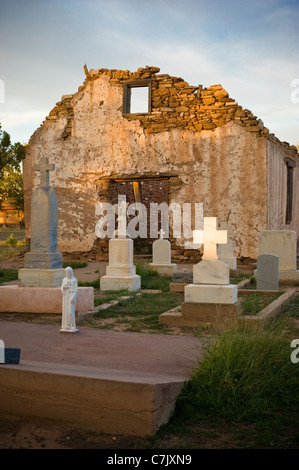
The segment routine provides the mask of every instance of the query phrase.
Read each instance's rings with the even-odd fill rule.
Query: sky
[[[299,142],[299,0],[0,0],[0,121],[2,128],[10,134],[12,142],[26,143],[62,95],[75,93],[85,78],[83,67],[117,69],[136,71],[139,67],[156,66],[160,68],[159,72],[182,78],[192,86],[221,84],[238,103],[263,121],[265,126],[281,140],[296,146]]]

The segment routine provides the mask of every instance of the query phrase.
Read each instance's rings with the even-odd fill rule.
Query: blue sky
[[[139,67],[150,65],[161,67],[160,73],[181,77],[191,85],[201,84],[205,87],[214,84],[221,84],[240,105],[252,111],[280,140],[295,144],[299,143],[299,0],[84,0],[0,0],[0,85],[4,86],[4,93],[0,91],[0,121],[4,129],[9,132],[13,141],[27,142],[32,134],[62,95],[76,92],[85,77],[82,65],[87,64],[88,68],[111,68],[135,71]]]

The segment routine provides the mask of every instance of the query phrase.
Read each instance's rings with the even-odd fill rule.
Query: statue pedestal
[[[65,276],[65,270],[61,268],[62,269],[39,269],[23,268],[18,271],[19,285],[25,287],[60,287],[63,279]]]
[[[79,331],[80,330],[76,328],[74,329],[60,329],[59,331],[63,333],[75,333]]]

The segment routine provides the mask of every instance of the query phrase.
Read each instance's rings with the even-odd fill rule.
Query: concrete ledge
[[[177,308],[171,310],[160,315],[159,318],[159,323],[166,325],[169,327],[195,327],[207,324],[230,324],[235,323],[240,310],[240,302],[233,304],[216,304],[206,303],[184,302],[181,307],[181,311]]]
[[[0,286],[0,312],[10,313],[45,313],[62,314],[62,295],[60,287],[24,287],[16,285],[8,285],[4,286]],[[93,287],[79,287],[75,309],[76,313],[80,314],[90,311],[94,309],[94,291]]]
[[[190,283],[191,282],[186,283],[180,282],[173,282],[169,284],[170,290],[170,292],[175,293],[184,293],[185,291],[185,286],[189,285]]]
[[[122,434],[136,436],[153,436],[161,425],[167,423],[170,415],[174,408],[176,399],[184,384],[184,380],[176,377],[108,370],[82,366],[41,363],[30,361],[22,361],[21,365],[0,365],[0,412],[19,416],[44,418],[69,423],[99,432]]]

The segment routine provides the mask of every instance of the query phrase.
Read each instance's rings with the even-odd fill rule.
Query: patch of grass
[[[78,284],[79,287],[94,287],[95,289],[99,289],[100,287],[100,278],[93,281],[83,282],[84,281],[79,281]]]
[[[278,321],[275,325],[265,330],[255,331],[236,328],[223,333],[214,341],[207,343],[204,349],[204,358],[193,371],[190,381],[186,383],[178,399],[174,419],[192,422],[197,422],[204,418],[212,420],[225,420],[230,423],[243,422],[249,422],[257,423],[264,420],[270,420],[279,414],[282,409],[290,415],[293,413],[299,415],[299,369],[297,365],[292,363],[290,359],[290,343]]]
[[[251,275],[240,273],[239,275],[235,277],[231,277],[230,279],[230,283],[233,284],[237,284],[244,280],[244,279],[248,279],[252,276]]]
[[[76,269],[86,267],[88,263],[79,261],[74,260],[76,261],[67,261],[63,262],[63,268],[66,268],[70,266],[72,269]]]
[[[94,305],[97,306],[116,300],[118,300],[120,297],[125,296],[134,295],[134,293],[127,290],[121,290],[117,291],[112,291],[100,292],[96,298],[95,297]]]
[[[182,303],[183,295],[174,293],[172,294],[165,293],[151,294],[144,293],[141,297],[131,297],[130,301],[121,301],[117,306],[111,307],[107,310],[113,311],[123,316],[126,315],[131,317],[151,315],[158,315],[175,307]]]
[[[14,269],[1,269],[0,272],[0,283],[13,281],[18,279],[18,271]]]
[[[265,294],[258,292],[245,295],[242,301],[241,307],[242,311],[242,315],[256,315],[268,305],[280,296],[284,292],[279,292],[275,294]]]
[[[173,278],[166,276],[160,276],[156,270],[152,269],[146,264],[139,261],[135,261],[136,269],[136,274],[141,276],[141,289],[151,289],[160,290],[163,292],[169,292],[169,285]]]
[[[15,258],[20,255],[20,254],[26,250],[26,244],[23,242],[19,241],[18,240],[16,245],[6,244],[4,243],[6,242],[0,242],[0,261],[3,260],[12,259],[10,258]]]
[[[105,320],[105,326],[110,318],[114,320],[112,327],[116,324],[122,324],[123,330],[128,331],[145,331],[149,333],[156,332],[166,332],[169,330],[159,323],[159,315],[164,312],[182,304],[183,298],[183,294],[176,294],[164,293],[154,294],[144,293],[140,296],[137,296],[136,293],[125,292],[121,291],[122,295],[130,296],[130,298],[124,300],[120,299],[118,304],[110,307],[104,310],[101,310],[90,318],[82,321],[81,324],[87,323],[91,326],[97,328],[102,328]],[[113,300],[120,297],[119,292],[117,297],[116,294],[107,294],[102,298],[106,300]]]

